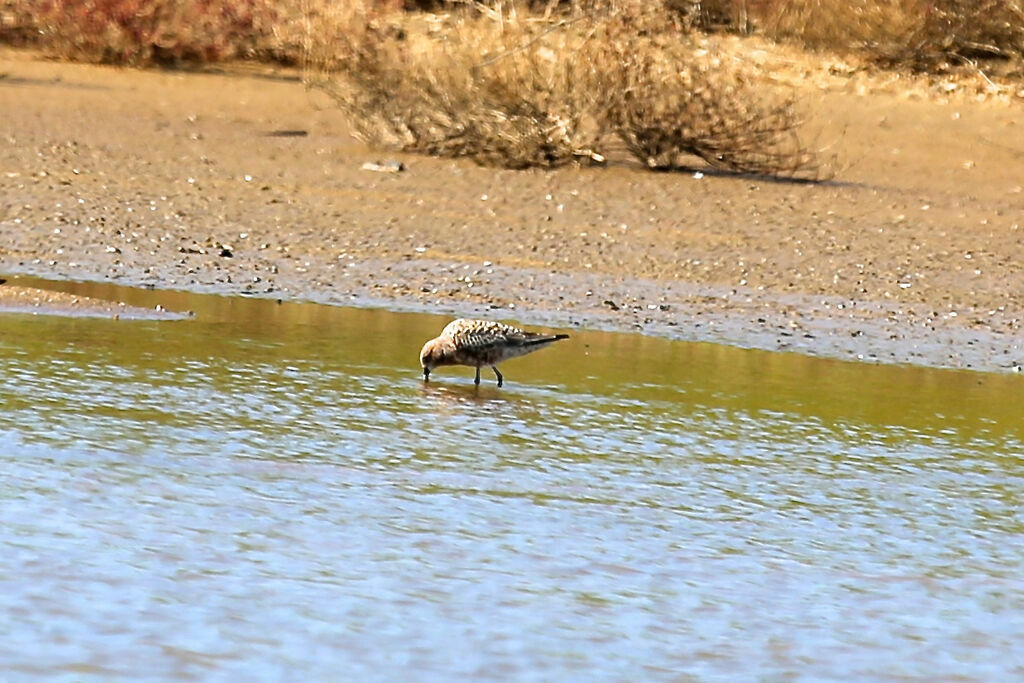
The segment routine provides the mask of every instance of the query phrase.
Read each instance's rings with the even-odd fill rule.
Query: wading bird
[[[503,386],[503,377],[496,365],[505,360],[530,353],[545,347],[556,341],[567,338],[568,334],[544,334],[524,331],[509,325],[481,320],[457,319],[448,324],[437,337],[429,341],[421,348],[420,359],[425,381],[429,381],[429,375],[436,366],[462,365],[476,367],[475,384],[480,385],[480,368],[489,365],[497,377],[497,386]]]

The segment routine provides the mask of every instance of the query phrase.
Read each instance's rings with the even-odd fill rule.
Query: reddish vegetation
[[[272,33],[278,21],[278,12],[271,0],[37,0],[26,5],[26,0],[17,0],[12,6],[23,19],[30,19],[36,30],[37,40],[45,47],[66,58],[107,63],[139,65],[156,64],[161,65],[202,64],[230,58],[253,56]]]

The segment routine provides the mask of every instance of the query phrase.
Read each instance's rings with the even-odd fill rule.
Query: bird
[[[568,338],[568,334],[546,334],[526,331],[507,324],[482,320],[457,319],[446,325],[439,336],[426,342],[419,353],[425,382],[429,381],[430,372],[436,367],[451,365],[464,365],[476,368],[475,384],[480,385],[480,368],[489,365],[496,375],[498,388],[503,385],[503,376],[496,365],[502,361],[527,354],[545,347],[556,341]]]

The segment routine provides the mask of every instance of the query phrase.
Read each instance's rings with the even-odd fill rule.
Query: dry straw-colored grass
[[[1024,3],[1020,0],[941,0],[929,4],[921,19],[910,33],[908,42],[894,53],[895,61],[926,69],[949,58],[971,61],[978,58],[991,58],[1024,59]]]
[[[686,7],[703,29],[723,29],[742,33],[759,32],[770,38],[789,41],[814,49],[856,52],[881,65],[929,71],[944,70],[947,65],[988,58],[1024,60],[1024,0],[666,0]]]
[[[589,142],[580,125],[582,114],[588,110],[586,85],[579,81],[579,69],[570,61],[556,58],[559,37],[553,33],[541,37],[536,24],[509,24],[488,20],[415,17],[395,24],[365,8],[323,18],[324,24],[313,28],[314,43],[307,82],[328,92],[349,117],[359,136],[371,144],[443,156],[467,156],[483,162],[516,168],[563,165]],[[528,49],[516,50],[528,40],[536,40]]]
[[[414,18],[381,15],[364,6],[321,17],[321,23],[312,27],[307,82],[329,93],[349,117],[359,136],[370,144],[444,156],[466,156],[484,163],[514,168],[558,166],[577,159],[603,160],[609,149],[623,146],[645,165],[657,169],[687,168],[699,157],[716,168],[739,172],[817,178],[823,174],[818,159],[795,135],[802,122],[792,95],[779,95],[773,87],[725,55],[716,55],[661,8],[637,2],[539,16],[523,11],[513,14],[482,10]]]
[[[617,12],[601,24],[587,50],[593,63],[601,65],[593,75],[599,91],[607,94],[601,112],[609,127],[637,159],[656,170],[690,169],[696,156],[714,168],[736,172],[815,178],[827,174],[818,155],[799,136],[803,122],[794,92],[768,85],[753,66],[715,49],[687,34],[657,31],[666,24],[660,11]]]

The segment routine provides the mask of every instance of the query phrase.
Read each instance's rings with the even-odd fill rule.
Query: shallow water
[[[197,312],[193,320],[167,323],[23,316],[0,317],[0,609],[9,632],[0,641],[0,669],[16,676],[289,680],[500,679],[559,680],[677,680],[714,678],[1011,679],[1024,676],[1024,412],[1024,377],[855,364],[572,329],[573,339],[502,367],[507,385],[473,387],[471,369],[440,369],[425,387],[418,372],[416,352],[449,318],[54,282],[66,291]]]

